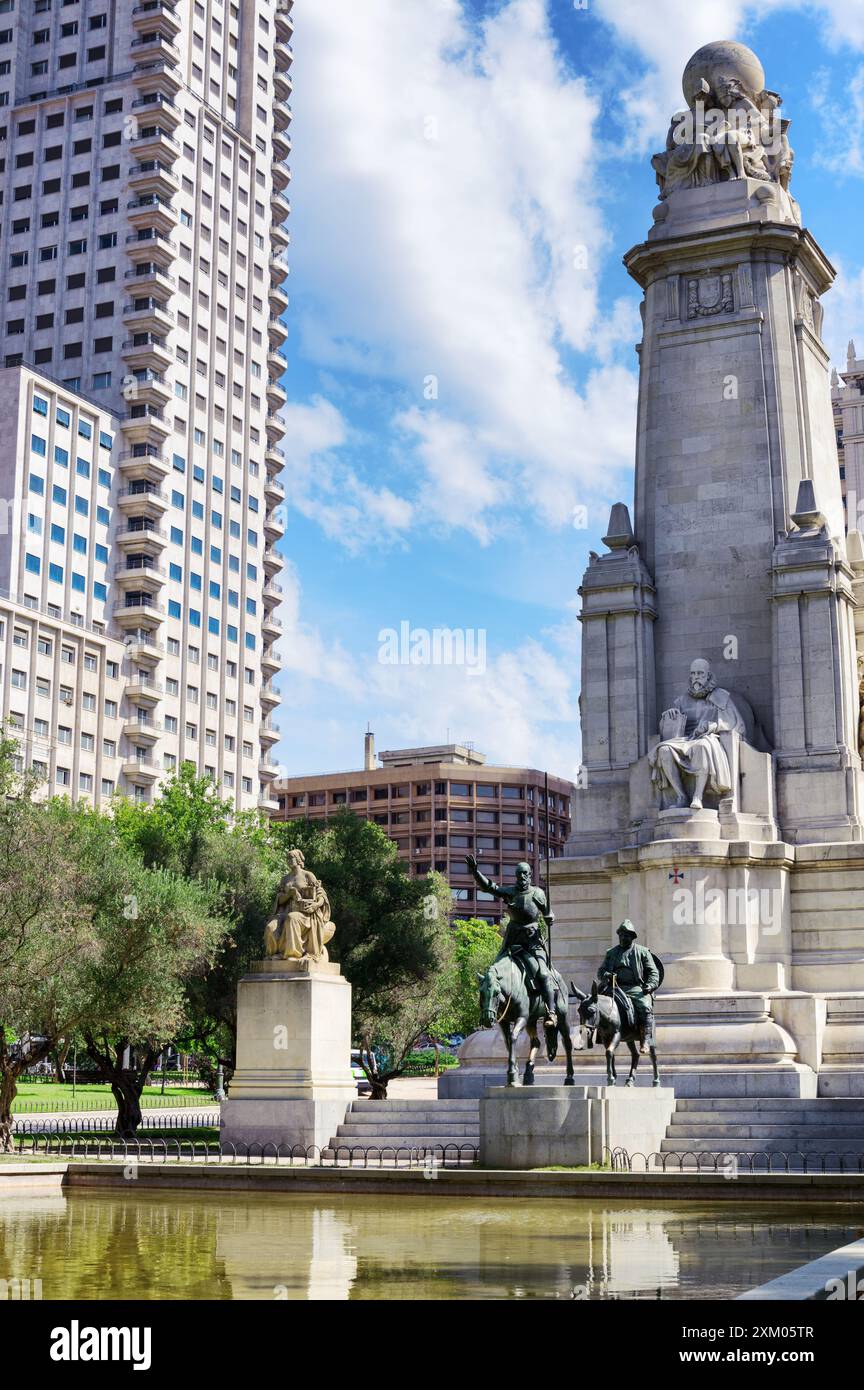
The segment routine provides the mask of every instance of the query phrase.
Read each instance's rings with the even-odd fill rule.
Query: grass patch
[[[25,1083],[19,1083],[16,1098],[12,1106],[12,1113],[39,1113],[22,1109],[23,1102],[41,1102],[42,1112],[76,1110],[81,1108],[113,1110],[116,1104],[109,1086],[105,1084],[77,1084],[73,1096],[71,1083]],[[153,1098],[184,1098],[194,1102],[208,1102],[212,1100],[211,1093],[205,1088],[166,1086],[164,1093],[159,1086],[147,1086],[142,1093],[142,1099]]]

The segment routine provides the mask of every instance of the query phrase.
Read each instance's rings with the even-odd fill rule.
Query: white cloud
[[[355,550],[368,543],[384,543],[399,539],[412,524],[413,505],[386,486],[369,486],[341,453],[352,441],[352,433],[344,417],[332,403],[318,396],[309,405],[288,403],[282,412],[287,428],[284,445],[286,457],[284,477],[289,505],[315,519],[330,538],[338,540],[347,550]]]
[[[599,207],[594,128],[599,109],[585,81],[566,72],[547,26],[544,0],[511,0],[478,31],[466,24],[458,0],[430,4],[385,1],[305,0],[297,6],[304,58],[296,73],[295,179],[298,189],[294,269],[304,288],[300,322],[305,355],[322,367],[393,382],[405,399],[389,421],[378,464],[383,471],[389,451],[417,473],[418,487],[410,499],[378,495],[393,533],[430,511],[442,525],[465,525],[483,540],[496,533],[496,516],[518,488],[547,524],[560,523],[589,491],[610,498],[619,476],[632,467],[635,378],[620,367],[577,391],[564,364],[565,349],[611,357],[620,342],[620,319],[604,320],[598,312],[598,276],[610,248]],[[335,536],[343,524],[327,480],[354,480],[334,466],[351,451],[350,432],[328,444],[323,475],[313,453],[299,505],[324,493],[323,514]],[[439,383],[436,401],[424,401],[423,382],[433,374]],[[604,386],[616,394],[613,412]]]

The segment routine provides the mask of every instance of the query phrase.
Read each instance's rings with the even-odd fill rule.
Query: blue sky
[[[839,366],[850,335],[864,339],[864,0],[804,3],[686,0],[378,0],[295,0],[290,307],[287,388],[285,585],[280,764],[286,775],[359,766],[367,721],[381,748],[469,739],[490,757],[574,776],[579,763],[577,591],[590,548],[599,549],[612,501],[632,499],[639,297],[620,260],[649,230],[656,189],[649,155],[662,147],[671,114],[681,107],[680,74],[692,51],[712,38],[737,37],[760,53],[769,87],[782,93],[796,160],[792,186],[808,225],[840,272],[826,303],[825,337]],[[405,623],[413,630],[441,627],[485,633],[485,669],[456,664],[383,665],[378,635]]]

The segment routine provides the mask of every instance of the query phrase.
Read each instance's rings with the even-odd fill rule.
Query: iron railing
[[[18,1145],[18,1152],[59,1158],[66,1157],[164,1162],[170,1159],[251,1166],[269,1164],[278,1167],[321,1167],[429,1169],[434,1167],[461,1168],[477,1165],[478,1147],[470,1144],[379,1146],[325,1146],[278,1145],[272,1142],[244,1144],[190,1139],[110,1139],[42,1133],[25,1136]]]
[[[65,1105],[56,1100],[17,1100],[13,1102],[13,1117],[23,1114],[43,1114],[72,1115],[97,1112],[115,1112],[117,1103],[110,1097],[76,1101],[71,1105]],[[193,1108],[209,1102],[205,1092],[203,1095],[182,1097],[172,1096],[142,1096],[142,1110],[178,1108],[182,1107]]]
[[[96,1133],[113,1133],[116,1129],[117,1120],[116,1113],[91,1119],[74,1114],[67,1117],[58,1115],[56,1121],[52,1120],[48,1129],[44,1121],[34,1120],[17,1120],[13,1114],[13,1132],[17,1135],[27,1135],[35,1137],[42,1135],[55,1135],[78,1136]],[[215,1107],[209,1111],[192,1111],[188,1114],[178,1114],[145,1112],[137,1129],[180,1130],[218,1127],[218,1111]]]
[[[613,1151],[604,1150],[604,1165],[617,1172],[640,1173],[672,1172],[738,1174],[864,1174],[864,1152],[825,1149],[819,1153],[806,1153],[802,1151],[757,1150],[753,1151],[737,1150],[698,1151],[690,1150],[645,1153],[637,1152],[629,1153],[625,1148],[617,1148]]]

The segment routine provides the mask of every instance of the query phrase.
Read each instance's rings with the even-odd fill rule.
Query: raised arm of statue
[[[495,896],[507,901],[511,895],[508,890],[501,887],[479,871],[475,855],[467,855],[466,862],[469,872],[482,891],[490,892]]]

